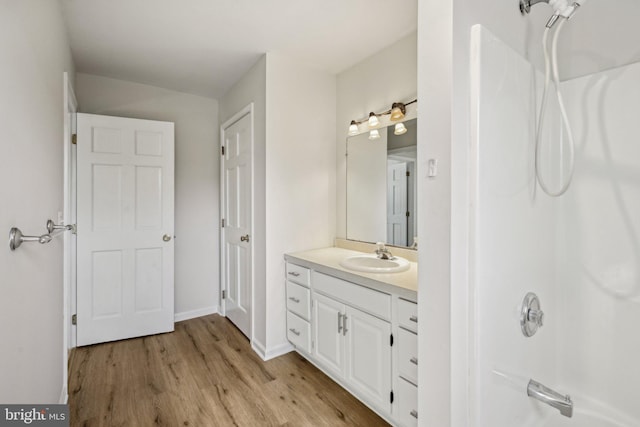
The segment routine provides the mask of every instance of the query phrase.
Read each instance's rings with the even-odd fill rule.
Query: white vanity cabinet
[[[417,305],[409,300],[416,292],[408,293],[391,286],[372,286],[370,281],[359,282],[359,276],[337,271],[319,266],[287,257],[286,272],[287,324],[289,341],[295,346],[297,351],[393,425],[402,426],[417,425],[417,324]]]
[[[398,324],[396,331],[396,346],[394,378],[394,391],[397,399],[393,409],[394,417],[402,427],[418,426],[418,414],[417,409],[418,399],[417,380],[419,359],[418,358],[417,325],[417,303],[398,298],[397,302]]]
[[[352,388],[355,394],[385,411],[390,411],[391,377],[391,327],[390,323],[330,297],[314,292],[312,297],[315,308],[313,320],[314,340],[315,344],[313,354],[317,362],[337,378],[342,380]]]
[[[310,269],[292,264],[287,264],[286,274],[287,276],[286,288],[287,298],[286,304],[287,308],[287,338],[298,350],[304,353],[310,353],[312,344],[311,315],[311,293],[309,288],[310,278]]]

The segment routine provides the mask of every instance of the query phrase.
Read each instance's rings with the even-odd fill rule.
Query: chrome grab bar
[[[572,417],[573,411],[573,403],[569,395],[562,395],[538,382],[531,379],[528,384],[527,389],[527,395],[559,410],[561,414],[567,417]]]

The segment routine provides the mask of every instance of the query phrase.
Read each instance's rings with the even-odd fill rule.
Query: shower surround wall
[[[559,314],[563,332],[559,339],[559,370],[562,382],[571,393],[577,407],[603,405],[599,412],[615,411],[621,424],[632,426],[640,425],[640,411],[637,386],[640,382],[640,334],[636,328],[640,323],[640,140],[640,62],[567,81],[561,85],[577,146],[575,174],[570,190],[558,202],[558,287],[561,297],[558,303],[562,310]],[[596,401],[587,403],[585,397]]]
[[[640,321],[640,223],[640,152],[634,141],[640,133],[640,123],[635,116],[640,109],[640,64],[635,64],[563,82],[561,86],[576,142],[575,174],[569,191],[561,198],[549,198],[535,184],[533,163],[535,126],[541,91],[541,76],[526,59],[478,25],[472,29],[472,148],[470,155],[471,216],[470,221],[470,380],[471,424],[475,426],[525,426],[592,425],[631,426],[640,423],[636,386],[640,380],[637,358],[640,351],[640,336],[633,329]],[[574,419],[564,419],[557,410],[526,397],[526,386],[530,377],[564,394],[571,394],[575,407]],[[545,325],[530,339],[520,332],[519,305],[527,291],[537,292],[545,312]],[[556,150],[544,150],[541,162],[546,166],[559,158],[559,123],[557,105],[552,101],[545,117],[544,148],[555,145]],[[559,175],[552,169],[543,171],[552,188],[559,187]]]

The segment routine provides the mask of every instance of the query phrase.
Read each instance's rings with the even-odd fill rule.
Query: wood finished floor
[[[78,348],[73,351],[70,360],[69,397],[71,426],[190,426],[195,427],[226,426],[384,426],[388,424],[311,364],[295,352],[264,362],[253,352],[248,341],[227,319],[217,315],[212,315],[177,323],[173,333]]]

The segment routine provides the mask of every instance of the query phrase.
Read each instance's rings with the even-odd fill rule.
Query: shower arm
[[[545,3],[549,3],[549,0],[520,0],[520,10],[522,15],[524,15],[530,13],[531,7],[532,6],[538,3],[544,2]]]

